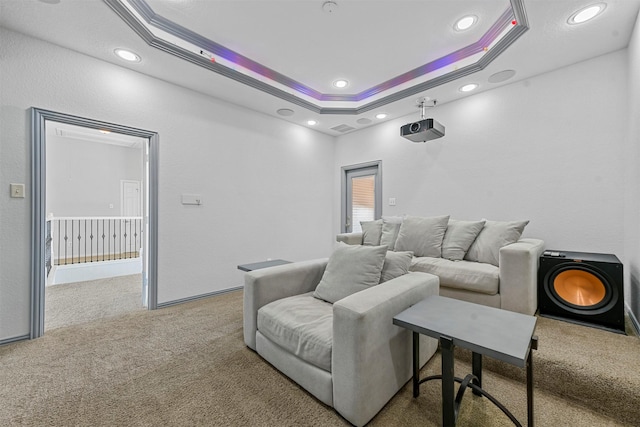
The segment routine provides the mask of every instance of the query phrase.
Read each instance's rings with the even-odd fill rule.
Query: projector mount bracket
[[[426,110],[428,106],[429,107],[432,108],[436,106],[437,102],[437,98],[432,100],[428,97],[422,97],[417,100],[418,107],[420,108],[421,112],[421,119],[423,120],[427,118]],[[430,103],[432,105],[427,105]]]

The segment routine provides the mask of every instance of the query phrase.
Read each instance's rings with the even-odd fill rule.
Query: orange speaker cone
[[[598,277],[591,273],[581,270],[566,270],[558,274],[554,279],[553,286],[558,296],[564,300],[574,305],[586,307],[595,305],[599,303],[605,298],[606,292],[606,287]]]

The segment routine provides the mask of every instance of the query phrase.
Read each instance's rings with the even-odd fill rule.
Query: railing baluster
[[[79,219],[78,222],[78,233],[79,233],[77,238],[78,240],[78,263],[81,263],[81,223]]]
[[[105,232],[104,220],[103,218],[102,225],[102,236],[101,234],[102,240],[102,261],[105,261],[105,243],[104,238],[105,240],[105,236],[104,232]]]
[[[67,263],[67,243],[68,239],[67,232],[67,220],[65,220],[65,234],[64,239],[65,245],[64,243],[65,251],[65,255],[64,259],[65,259],[64,265],[68,264]]]
[[[89,248],[90,246],[90,258],[92,263],[93,261],[93,220],[94,219],[90,220],[90,243]]]
[[[61,223],[59,219],[58,221],[58,231],[57,235],[58,245],[58,249],[57,254],[58,260],[56,265],[60,265],[61,249],[60,251],[61,235]]]

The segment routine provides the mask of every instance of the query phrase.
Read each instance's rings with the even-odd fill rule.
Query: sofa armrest
[[[257,312],[263,306],[271,302],[287,297],[313,291],[320,281],[329,260],[325,258],[288,264],[252,271],[245,274],[245,279],[243,299],[243,328],[245,344],[252,349],[256,349]]]
[[[501,307],[500,308],[533,316],[537,308],[537,290],[538,284],[537,275],[539,259],[544,249],[544,240],[524,238],[517,242],[503,247],[499,252],[499,267]]]
[[[431,295],[439,295],[439,277],[427,273],[412,272],[349,296],[335,303],[333,309],[333,337],[332,360],[333,400],[335,409],[355,425],[363,425],[375,415],[412,376],[412,334],[409,330],[393,325],[393,317],[414,304]],[[421,335],[420,342],[420,366],[424,365],[437,349],[437,340]]]
[[[342,242],[351,245],[362,245],[363,233],[359,232],[360,233],[356,232],[357,233],[341,233],[337,235],[336,236],[336,241],[338,242]]]

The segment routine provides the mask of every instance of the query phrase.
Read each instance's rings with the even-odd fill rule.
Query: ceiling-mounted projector
[[[407,124],[401,127],[400,132],[402,136],[414,142],[424,142],[445,136],[445,127],[434,119],[429,117],[428,119],[424,119],[417,122]]]
[[[401,136],[415,142],[424,142],[438,138],[439,138],[445,135],[445,127],[434,119],[432,118],[426,118],[426,103],[430,98],[423,98],[418,100],[422,115],[422,119],[416,122],[407,124],[401,127],[400,132]],[[437,101],[433,100],[433,105],[434,107]]]

